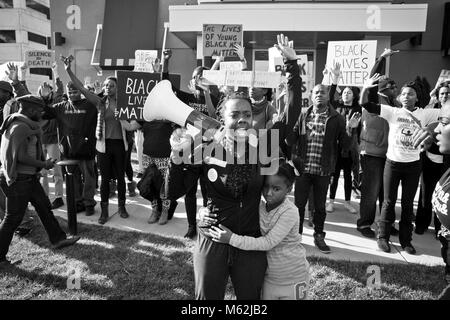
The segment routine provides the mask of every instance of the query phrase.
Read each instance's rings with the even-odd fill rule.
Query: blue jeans
[[[225,295],[225,290],[230,276],[237,300],[259,300],[267,266],[266,251],[247,251],[238,249],[226,244],[218,243],[214,242],[199,231],[194,253],[195,296],[197,300],[223,300]]]
[[[310,193],[311,186],[312,187],[314,196],[314,214],[313,218],[314,230],[315,234],[323,233],[324,225],[326,217],[326,213],[325,206],[328,188],[330,181],[330,176],[322,176],[303,173],[300,177],[296,177],[295,190],[295,204],[298,209],[300,217],[300,222],[299,233],[303,233],[303,224],[305,213],[305,209]]]
[[[387,159],[385,164],[384,177],[384,200],[379,223],[379,231],[378,238],[389,240],[390,234],[391,226],[395,221],[395,206],[397,198],[398,188],[401,181],[402,186],[401,207],[401,218],[399,224],[399,242],[402,247],[409,245],[412,239],[412,231],[413,205],[415,194],[418,188],[419,180],[421,172],[421,160],[407,163],[395,162]]]
[[[5,259],[15,230],[21,223],[29,202],[34,206],[39,217],[48,235],[50,242],[53,244],[66,238],[66,233],[62,230],[51,209],[51,204],[47,196],[36,175],[19,175],[16,181],[8,187],[4,176],[0,176],[0,187],[6,196],[6,208],[5,217],[0,225],[0,260]]]
[[[385,162],[385,158],[378,157],[367,155],[362,155],[360,160],[362,171],[361,190],[360,211],[360,217],[357,221],[357,228],[360,229],[369,227],[375,222],[376,206],[377,198],[380,206],[380,213],[384,197],[383,192],[383,177]]]

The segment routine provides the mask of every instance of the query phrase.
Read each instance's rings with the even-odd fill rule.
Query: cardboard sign
[[[231,61],[227,62],[221,62],[220,65],[219,69],[221,70],[225,70],[240,71],[243,69],[243,63],[240,61]]]
[[[269,58],[269,66],[268,71],[271,72],[275,72],[280,71],[282,70],[284,65],[283,58],[281,54],[278,49],[274,47],[270,47],[268,50]]]
[[[134,120],[143,120],[143,109],[146,99],[153,88],[160,80],[160,73],[152,73],[128,71],[116,71],[117,83],[117,106],[119,113],[119,119]],[[170,74],[169,79],[174,87],[180,88],[180,75],[174,75]]]
[[[327,59],[326,63],[329,67],[333,66],[335,62],[339,62],[341,65],[342,76],[338,82],[338,85],[351,86],[363,86],[365,82],[369,77],[369,74],[375,62],[377,42],[376,40],[371,40],[369,41],[330,41],[328,44]],[[323,84],[327,85],[331,84],[330,77],[324,77]]]
[[[439,77],[437,81],[436,86],[440,83],[444,81],[449,81],[450,83],[450,70],[448,70],[442,69]]]
[[[244,87],[251,87],[274,88],[278,87],[282,79],[281,73],[277,72],[255,71],[245,71],[223,70],[218,71],[216,70],[203,70],[203,78],[215,85],[220,86],[227,85],[225,86]]]
[[[135,56],[134,71],[144,72],[148,72],[152,73],[155,72],[153,67],[153,63],[154,63],[158,56],[158,51],[156,50],[136,50],[135,52]]]
[[[203,47],[203,56],[219,56],[221,52],[225,57],[237,56],[234,50],[234,45],[238,44],[242,46],[243,40],[243,30],[242,25],[234,25],[212,24],[204,24],[202,33]]]
[[[53,64],[55,61],[55,52],[51,50],[30,50],[25,52],[25,62],[29,69],[30,68],[49,68],[51,69]]]

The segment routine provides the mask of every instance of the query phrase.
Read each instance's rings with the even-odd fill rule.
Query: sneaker
[[[379,239],[378,238],[377,243],[379,250],[384,251],[382,252],[387,252],[387,253],[391,252],[391,249],[389,244],[387,240],[385,239]]]
[[[53,245],[53,249],[60,249],[65,247],[70,246],[76,243],[80,238],[79,236],[74,236],[69,238],[63,239],[59,241]]]
[[[333,202],[329,202],[326,207],[326,211],[329,212],[333,212],[334,210],[334,206]]]
[[[19,237],[23,237],[30,233],[32,229],[31,228],[19,227],[15,230],[15,234],[19,236]]]
[[[53,201],[51,206],[53,211],[54,210],[57,209],[63,206],[64,206],[64,202],[62,198],[60,197],[59,197],[57,198]]]
[[[399,234],[398,228],[397,230],[394,224],[391,226],[390,233],[390,235],[396,236],[400,235]]]
[[[403,250],[409,254],[413,255],[416,254],[416,249],[412,246],[411,242],[410,244],[405,245],[407,246],[402,246]]]
[[[329,247],[325,242],[324,237],[325,239],[325,233],[321,233],[317,234],[314,234],[314,243],[317,248],[323,253],[330,253],[331,251]]]
[[[356,214],[357,212],[357,210],[351,205],[350,201],[345,201],[344,203],[344,207],[352,214]]]
[[[364,227],[366,228],[357,228],[357,229],[364,237],[371,238],[375,238],[376,235],[374,231],[369,227]]]
[[[183,236],[185,237],[183,238],[194,239],[197,234],[197,231],[195,226],[189,226],[188,229],[187,233]]]

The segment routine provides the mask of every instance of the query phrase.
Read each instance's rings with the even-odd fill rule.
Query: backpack
[[[157,200],[160,196],[161,187],[163,183],[163,177],[158,169],[155,164],[150,164],[146,169],[141,179],[137,184],[137,188],[141,196],[146,199],[150,201]]]

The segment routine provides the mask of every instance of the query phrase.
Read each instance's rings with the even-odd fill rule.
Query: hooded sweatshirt
[[[38,135],[36,148],[37,152],[37,159],[44,160],[42,151],[41,138],[42,131],[39,122],[36,122],[19,113],[14,113],[7,117],[0,128],[0,134],[2,134],[2,138],[0,148],[0,160],[2,164],[2,171],[6,179],[7,184],[10,185],[14,182],[17,177],[17,160],[19,148],[26,139],[34,135]]]

